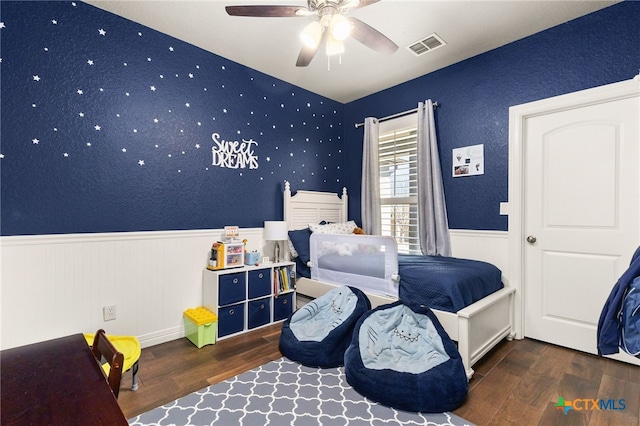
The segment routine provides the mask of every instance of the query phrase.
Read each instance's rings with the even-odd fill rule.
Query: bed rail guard
[[[324,234],[312,233],[310,240],[311,279],[345,285],[354,285],[365,291],[387,296],[397,297],[400,277],[398,273],[397,244],[393,237],[349,234]]]

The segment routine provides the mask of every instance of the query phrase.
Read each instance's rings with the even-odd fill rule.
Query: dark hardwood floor
[[[470,390],[466,401],[454,413],[478,425],[640,425],[640,367],[598,357],[529,339],[502,342],[474,366],[475,374],[469,384]],[[140,361],[139,388],[136,392],[130,390],[131,372],[125,373],[120,390],[119,402],[127,419],[190,393],[281,357],[278,347],[281,324],[275,324],[198,349],[185,338],[143,349]],[[625,409],[593,410],[591,400],[616,400],[615,408],[623,408],[617,400],[624,399]],[[560,397],[578,404],[566,414],[554,406]],[[585,399],[590,402],[576,401]]]

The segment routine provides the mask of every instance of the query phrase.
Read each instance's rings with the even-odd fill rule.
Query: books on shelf
[[[286,293],[294,289],[295,278],[293,270],[290,266],[283,266],[279,267],[273,268],[274,278],[273,276],[274,289],[274,293],[276,296],[282,293]]]

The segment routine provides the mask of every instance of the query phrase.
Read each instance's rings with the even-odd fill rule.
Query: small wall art
[[[452,177],[458,177],[480,175],[484,174],[484,145],[482,144],[452,149],[453,154],[452,159]]]

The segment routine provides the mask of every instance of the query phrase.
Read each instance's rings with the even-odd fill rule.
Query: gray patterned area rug
[[[129,425],[181,425],[242,425],[251,426],[274,425],[294,425],[298,426],[319,425],[431,425],[472,425],[471,423],[451,413],[425,414],[401,411],[380,405],[362,396],[352,389],[346,381],[343,368],[323,369],[306,367],[285,358],[281,358],[220,383],[213,385],[142,414],[129,420]]]

